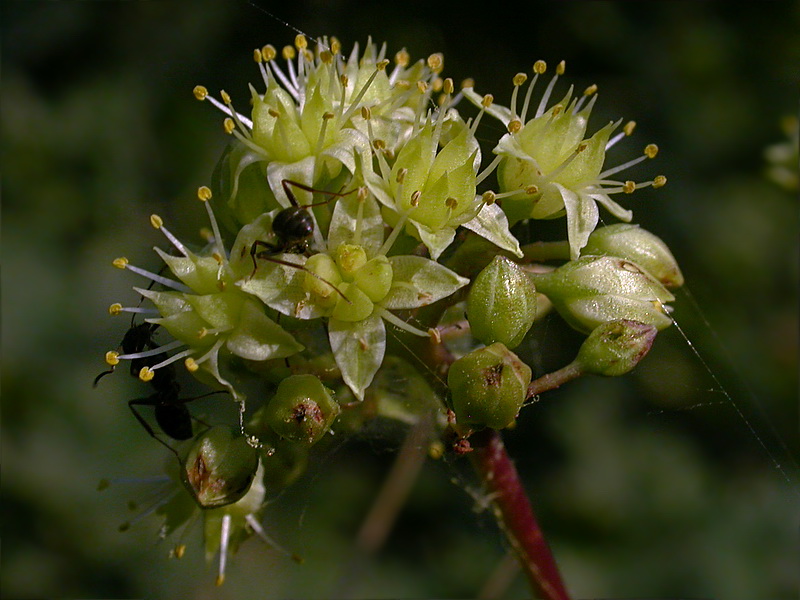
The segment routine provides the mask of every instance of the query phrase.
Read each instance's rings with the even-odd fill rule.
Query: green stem
[[[515,467],[506,450],[499,432],[491,429],[486,429],[473,435],[470,439],[473,450],[470,454],[470,458],[492,501],[495,517],[510,543],[528,579],[535,597],[547,600],[569,600],[569,596],[563,583],[556,563],[536,519]]]
[[[573,362],[568,365],[554,372],[546,374],[530,383],[527,392],[527,399],[547,391],[553,390],[570,381],[584,374],[582,367],[576,362]]]

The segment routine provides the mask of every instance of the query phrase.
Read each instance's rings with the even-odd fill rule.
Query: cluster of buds
[[[131,373],[152,385],[152,397],[130,403],[139,423],[177,455],[182,495],[164,510],[167,534],[185,520],[187,502],[204,510],[208,554],[220,550],[220,578],[228,551],[253,532],[265,536],[257,520],[266,497],[295,481],[328,433],[373,416],[411,422],[424,416],[464,438],[477,429],[509,427],[532,392],[532,369],[515,353],[551,305],[577,330],[590,334],[571,372],[619,376],[644,356],[656,332],[672,323],[666,304],[675,299],[666,288],[682,285],[682,277],[666,245],[654,235],[627,222],[598,229],[598,203],[623,222],[633,217],[610,196],[665,184],[663,176],[641,183],[611,180],[611,176],[657,154],[657,147],[648,144],[641,157],[614,167],[605,166],[605,152],[633,132],[633,124],[610,123],[587,137],[588,119],[597,98],[595,85],[577,99],[571,87],[559,102],[547,107],[565,64],[560,64],[533,110],[534,85],[548,68],[538,60],[519,111],[518,94],[528,76],[516,75],[510,108],[495,105],[491,96],[478,96],[469,82],[457,93],[452,79],[442,77],[443,58],[439,53],[413,63],[404,49],[388,60],[386,47],[368,42],[345,57],[336,38],[319,38],[313,45],[300,35],[280,53],[269,44],[253,53],[264,87],[250,86],[250,113],[238,113],[229,94],[196,86],[194,96],[224,112],[224,131],[233,137],[210,183],[197,191],[209,218],[210,231],[198,247],[180,241],[156,214],[150,219],[175,251],[156,250],[166,269],[144,270],[119,257],[113,264],[150,280],[149,286],[134,288],[153,308],[112,306],[111,313],[143,313],[145,324],[133,325],[120,350],[107,353],[109,365],[131,360]],[[197,425],[178,391],[175,367],[179,360],[193,376],[239,403],[240,421],[237,427]],[[546,256],[537,257],[535,244],[521,247],[510,227],[535,219],[566,219],[566,239]],[[485,114],[501,120],[507,131],[491,150],[495,158],[485,163],[476,132]],[[404,365],[405,381],[429,379],[403,403],[391,402],[397,365]],[[250,403],[244,391],[255,380],[271,389],[263,406]],[[153,407],[160,430],[173,440],[165,442],[139,411],[141,405]],[[465,262],[457,244],[479,248],[481,269]],[[465,120],[457,107],[465,99],[477,105],[478,115]],[[460,306],[468,318],[455,328],[446,318]],[[160,346],[152,335],[161,327],[175,340]],[[447,345],[449,335],[470,336],[465,343]]]

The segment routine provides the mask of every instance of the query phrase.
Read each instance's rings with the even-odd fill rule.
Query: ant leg
[[[329,286],[348,304],[352,305],[352,302],[332,283],[319,275],[308,269],[305,266],[278,259],[263,252],[256,253],[255,257],[281,265],[298,269],[303,271],[314,277]]]
[[[137,420],[149,435],[163,445],[174,454],[180,462],[180,457],[175,449],[158,437],[152,428],[136,409],[135,406],[156,406],[156,402],[151,395],[151,397],[141,398],[128,401],[128,405],[131,411]]]
[[[348,195],[357,189],[355,188],[347,192],[334,192],[323,190],[319,190],[301,183],[286,179],[282,179],[281,184],[285,193],[293,206],[297,207],[301,206],[297,201],[294,195],[289,188],[290,185],[313,194],[314,193],[320,193],[335,197],[342,197]],[[301,205],[305,208],[326,204],[329,200],[323,201],[325,202],[314,203],[306,205]]]
[[[255,240],[250,248],[250,254],[253,264],[253,271],[250,276],[251,280],[257,270],[257,258],[265,258],[261,255],[266,251],[259,251],[257,247],[265,247],[267,253],[275,253],[280,249],[273,244],[260,240]]]

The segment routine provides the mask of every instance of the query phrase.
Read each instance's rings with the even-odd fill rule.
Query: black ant
[[[193,436],[192,416],[185,404],[210,395],[225,392],[217,391],[189,398],[179,398],[180,386],[174,364],[167,364],[153,371],[153,377],[148,381],[155,391],[151,396],[129,400],[128,405],[132,413],[148,434],[177,455],[176,451],[156,435],[153,429],[137,410],[136,406],[153,406],[155,419],[164,434],[175,440],[181,441],[189,439]],[[133,354],[157,348],[157,344],[152,337],[159,325],[145,322],[134,326],[132,321],[131,326],[122,339],[121,348],[123,354]],[[166,360],[168,356],[165,351],[153,355],[131,359],[130,374],[138,379],[141,371],[145,367],[150,368]],[[95,387],[101,378],[114,371],[113,367],[97,376],[93,382]]]
[[[257,269],[257,259],[263,259],[278,264],[302,270],[322,281],[334,289],[346,302],[351,303],[334,285],[315,273],[308,270],[303,266],[276,258],[276,255],[285,253],[308,254],[308,243],[315,230],[315,221],[308,209],[312,207],[327,204],[329,200],[314,204],[300,205],[291,190],[290,185],[311,193],[322,193],[337,197],[344,197],[355,190],[346,193],[322,191],[291,180],[285,179],[281,181],[284,192],[292,205],[279,211],[272,222],[272,231],[277,239],[276,243],[259,240],[254,241],[250,248],[250,255],[253,262],[253,275]],[[267,249],[259,251],[259,246]]]

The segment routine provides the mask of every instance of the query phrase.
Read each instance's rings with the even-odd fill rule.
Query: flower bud
[[[248,443],[246,438],[229,427],[217,426],[205,431],[196,438],[185,459],[182,475],[184,483],[201,508],[215,508],[231,504],[241,499],[248,491],[258,468],[258,451]]]
[[[495,343],[490,346],[478,349],[457,360],[451,365],[448,376],[448,384],[451,393],[453,409],[459,424],[499,429],[509,426],[515,419],[526,397],[528,386],[531,380],[531,369],[501,343]]]
[[[477,276],[469,293],[467,303],[467,313],[472,333],[475,337],[485,344],[502,343],[508,348],[513,348],[519,345],[532,325],[536,315],[536,290],[532,280],[524,270],[511,260],[501,256],[497,256]]]
[[[632,370],[649,351],[657,334],[657,330],[655,326],[629,320],[618,320],[609,322],[599,326],[586,338],[579,351],[576,360],[583,372],[605,376],[617,376],[625,374]]]
[[[670,325],[672,320],[665,311],[664,304],[674,300],[674,296],[653,277],[635,263],[620,258],[605,256],[585,256],[569,262],[549,273],[533,274],[537,290],[547,296],[564,319],[577,330],[589,333],[603,323],[623,319],[638,321],[653,326],[660,330]]]
[[[340,408],[331,395],[316,376],[308,374],[290,376],[282,381],[266,408],[264,418],[274,432],[284,438],[312,445],[319,441],[330,428],[333,422],[340,412]]]
[[[589,236],[587,244],[581,251],[582,255],[608,255],[622,258],[635,262],[652,275],[666,287],[680,287],[684,281],[683,276],[674,257],[665,243],[658,237],[635,224],[619,223],[597,229]]]

